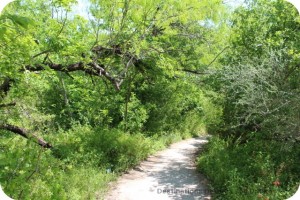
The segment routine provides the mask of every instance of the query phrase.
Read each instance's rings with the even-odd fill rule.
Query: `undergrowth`
[[[204,151],[199,157],[197,162],[199,170],[205,173],[210,180],[213,187],[214,199],[227,200],[279,200],[286,199],[294,194],[298,188],[300,177],[299,161],[300,153],[299,143],[286,143],[278,141],[268,141],[255,139],[242,143],[233,143],[230,139],[224,140],[214,135],[206,146]]]
[[[68,131],[60,131],[55,134],[48,135],[48,138],[56,144],[52,150],[45,150],[33,143],[17,136],[14,136],[8,133],[0,135],[0,180],[2,187],[6,193],[14,199],[26,199],[30,200],[39,199],[64,200],[98,199],[102,197],[108,188],[108,183],[116,179],[118,175],[131,168],[152,154],[183,138],[191,137],[191,134],[167,133],[156,134],[149,136],[139,133],[131,134],[125,133],[117,129],[103,130],[99,128],[93,128],[89,126],[76,125]]]

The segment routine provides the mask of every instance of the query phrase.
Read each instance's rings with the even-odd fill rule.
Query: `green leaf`
[[[3,39],[5,34],[6,34],[7,28],[5,27],[0,27],[0,39]]]
[[[26,17],[15,15],[7,15],[7,19],[8,17],[13,23],[22,27],[26,29],[27,29],[30,24],[32,24],[33,21]]]

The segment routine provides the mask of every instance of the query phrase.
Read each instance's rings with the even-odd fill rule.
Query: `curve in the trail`
[[[103,198],[106,200],[176,200],[207,200],[211,198],[207,185],[207,181],[204,176],[198,173],[196,169],[195,160],[196,156],[203,144],[207,142],[206,137],[199,137],[186,140],[173,144],[167,149],[160,152],[144,161],[137,167],[120,177],[116,183],[114,183],[107,195]]]

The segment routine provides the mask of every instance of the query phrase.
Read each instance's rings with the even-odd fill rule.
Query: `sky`
[[[223,0],[223,4],[224,3],[234,8],[235,8],[243,4],[244,2],[244,0]]]
[[[89,0],[78,0],[78,4],[73,8],[73,13],[76,14],[80,15],[86,18],[88,18],[88,14]],[[232,7],[233,8],[235,8],[243,4],[244,0],[223,0],[223,4],[224,3]],[[0,13],[7,3],[8,3],[14,0],[0,0]],[[300,14],[300,1],[298,0],[286,0],[293,4],[296,6]]]
[[[80,15],[86,18],[88,18],[88,12],[89,4],[89,0],[78,0],[78,4],[73,8],[73,13],[76,14]],[[244,0],[224,0],[223,2],[234,8],[235,8],[243,4]],[[0,0],[1,1],[3,0]]]
[[[88,18],[88,11],[89,5],[90,5],[88,0],[78,0],[78,3],[75,7],[74,5],[73,12],[73,13],[84,17],[87,18]]]

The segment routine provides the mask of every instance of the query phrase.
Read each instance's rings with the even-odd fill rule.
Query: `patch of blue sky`
[[[78,2],[77,4],[73,6],[72,10],[72,14],[75,15],[79,15],[87,19],[89,18],[89,8],[91,4],[90,4],[89,0],[80,0],[76,1]]]

